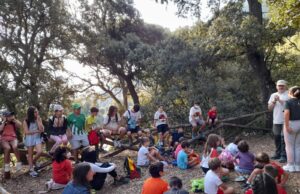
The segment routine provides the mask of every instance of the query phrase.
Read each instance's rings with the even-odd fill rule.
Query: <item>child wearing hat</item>
[[[22,164],[20,160],[20,157],[19,152],[17,148],[18,143],[17,136],[17,129],[21,128],[22,124],[20,121],[15,118],[15,114],[16,113],[7,111],[3,113],[3,121],[1,125],[0,126],[0,132],[2,135],[2,139],[1,143],[4,150],[4,171],[9,173],[10,169],[10,149],[12,148],[17,160],[16,169],[17,171],[21,170],[22,166]]]

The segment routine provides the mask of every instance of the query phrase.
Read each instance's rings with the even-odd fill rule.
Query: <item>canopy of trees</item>
[[[157,105],[164,104],[173,122],[186,122],[188,109],[196,99],[206,111],[211,105],[217,105],[222,116],[231,116],[265,109],[269,95],[275,90],[275,80],[284,78],[293,85],[300,85],[299,44],[299,21],[297,9],[293,10],[298,1],[288,0],[285,6],[277,6],[281,1],[267,1],[270,8],[270,17],[263,18],[260,0],[248,0],[249,12],[243,9],[245,4],[241,1],[227,1],[224,7],[220,8],[219,1],[210,1],[214,16],[207,22],[200,21],[192,27],[182,28],[172,32],[159,26],[145,23],[135,8],[132,0],[106,0],[100,1],[78,0],[75,7],[58,0],[49,1],[39,0],[3,0],[0,5],[0,42],[1,46],[0,55],[0,106],[22,112],[28,105],[36,105],[47,115],[50,104],[59,102],[67,105],[75,99],[75,94],[86,95],[94,95],[102,99],[110,98],[123,110],[134,103],[141,103],[146,121],[150,119]],[[197,16],[201,14],[201,0],[172,0],[178,7],[179,15],[189,17],[189,13]],[[88,78],[68,72],[64,67],[64,59],[77,60],[91,70]],[[80,79],[80,84],[76,87],[69,82],[70,78]],[[279,8],[286,14],[274,15]],[[157,3],[168,3],[168,0],[157,0]]]

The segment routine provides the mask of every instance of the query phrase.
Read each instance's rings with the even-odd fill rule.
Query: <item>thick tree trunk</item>
[[[249,47],[247,50],[247,55],[249,62],[253,69],[256,74],[260,84],[260,89],[262,97],[262,102],[265,109],[266,109],[267,104],[270,94],[275,91],[275,84],[273,80],[272,79],[270,70],[267,68],[267,64],[265,60],[264,59],[264,52],[259,50],[257,47]],[[259,0],[248,0],[249,10],[250,14],[257,18],[257,20],[262,26],[263,24],[262,9],[262,6]],[[272,120],[271,116],[267,116],[266,123],[266,127],[270,128],[272,124]]]
[[[131,79],[127,77],[124,79],[127,85],[128,90],[131,96],[134,103],[135,104],[139,104],[139,99],[136,89],[135,91],[135,87],[132,81],[132,79]]]

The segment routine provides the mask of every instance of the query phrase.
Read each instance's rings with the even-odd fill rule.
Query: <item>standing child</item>
[[[151,174],[151,178],[149,178],[145,181],[143,185],[141,194],[162,194],[168,190],[168,183],[162,179],[161,178],[164,174],[164,165],[162,162],[158,162],[149,166],[149,173]]]
[[[243,140],[239,142],[238,147],[239,151],[235,158],[236,159],[236,163],[235,170],[240,173],[243,174],[251,174],[254,168],[254,159],[255,159],[254,155],[250,152],[249,151],[249,146],[247,142]]]
[[[29,170],[30,168],[29,173],[32,177],[36,177],[38,174],[34,169],[34,165],[41,155],[42,151],[42,144],[41,133],[44,132],[44,127],[41,119],[39,115],[38,110],[34,107],[29,107],[27,111],[27,117],[24,121],[23,123],[23,127],[25,134],[25,146],[27,147],[28,151],[28,156]],[[36,150],[36,154],[34,158],[33,157],[33,153],[34,147]]]
[[[67,149],[64,147],[57,147],[57,149],[55,150],[53,158],[54,160],[52,163],[52,179],[46,183],[48,190],[56,190],[64,188],[68,183],[71,179],[72,175],[72,170],[73,172],[71,161],[67,159]]]
[[[170,190],[164,193],[165,194],[189,194],[189,192],[183,189],[182,188],[182,180],[175,176],[173,177],[171,177],[169,181]]]
[[[208,165],[210,170],[206,173],[204,180],[204,192],[208,194],[232,194],[234,193],[234,189],[232,187],[228,187],[228,186],[224,184],[220,178],[219,174],[221,174],[222,173],[221,162],[218,158],[213,158],[209,160]]]
[[[190,145],[188,142],[184,141],[181,145],[182,149],[183,150],[179,151],[177,158],[177,166],[181,169],[183,170],[191,168],[199,164],[199,156],[194,157],[190,157],[190,160],[189,158],[189,154],[191,154],[190,147],[189,149]]]
[[[66,146],[68,143],[67,134],[66,136],[67,124],[67,120],[66,116],[63,115],[63,108],[62,106],[57,104],[58,105],[54,105],[54,115],[49,118],[48,123],[48,131],[50,135],[50,139],[52,139],[55,143],[51,149],[49,153],[51,155],[55,152],[56,148],[62,144]]]
[[[200,133],[205,127],[205,122],[202,115],[202,111],[199,105],[201,103],[195,102],[193,107],[191,107],[189,115],[189,122],[191,123],[192,127],[192,138],[195,138],[197,136],[197,132],[198,132],[198,134],[200,129]]]
[[[22,124],[20,121],[15,118],[15,116],[14,112],[5,111],[3,115],[4,116],[3,121],[3,122],[0,126],[0,132],[2,135],[2,139],[1,143],[4,150],[4,171],[6,172],[10,172],[10,154],[11,148],[12,148],[17,160],[16,169],[18,171],[20,171],[22,167],[22,162],[21,164],[19,152],[17,146],[18,146],[17,133],[17,129],[21,128]]]
[[[217,115],[217,108],[218,107],[214,106],[208,111],[208,116],[207,121],[209,125],[209,127],[214,127],[218,120]]]
[[[140,124],[142,116],[141,117],[140,106],[141,105],[135,104],[131,110],[127,110],[124,114],[123,117],[126,119],[127,123],[127,135],[129,139],[131,145],[132,143],[132,134],[138,134],[139,138],[140,137],[142,136],[142,132],[140,128]]]
[[[82,113],[81,115],[81,105],[76,103],[72,105],[73,111],[74,112],[70,114],[67,119],[68,121],[68,126],[67,133],[68,137],[70,140],[71,147],[73,154],[75,162],[78,162],[78,153],[79,149],[83,146],[84,147],[89,146],[89,143],[87,135],[85,128],[85,117]]]
[[[159,146],[163,146],[164,145],[164,141],[166,137],[168,137],[169,134],[168,119],[166,112],[163,110],[163,106],[161,105],[156,113],[155,112],[154,119],[154,125],[157,129],[159,137],[159,141],[158,144]]]
[[[142,141],[142,145],[139,150],[138,153],[137,161],[137,165],[143,167],[149,166],[151,162],[157,162],[166,160],[159,154],[159,153],[157,149],[153,147],[149,147],[150,141],[148,137],[143,137],[141,141]]]

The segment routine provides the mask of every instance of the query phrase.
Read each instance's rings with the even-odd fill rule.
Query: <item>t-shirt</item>
[[[173,143],[178,142],[181,137],[184,137],[184,133],[182,132],[178,133],[177,131],[175,132],[174,132],[170,135],[172,135],[172,143],[175,144]]]
[[[154,116],[154,120],[156,120],[156,127],[160,125],[168,123],[167,122],[167,114],[163,111],[164,112],[157,111]]]
[[[240,152],[238,152],[238,154],[236,156],[237,160],[238,158],[239,160],[238,166],[242,169],[249,170],[253,170],[254,168],[254,162],[255,158],[253,154],[249,152],[244,153]]]
[[[200,107],[198,106],[193,106],[192,108],[191,106],[189,117],[189,121],[192,121],[192,117],[193,115],[196,120],[202,119],[199,117],[202,115],[202,111]]]
[[[97,127],[96,121],[96,117],[92,115],[89,115],[86,119],[85,125],[85,129],[88,131],[91,131],[89,130],[93,129]]]
[[[178,154],[182,149],[182,147],[180,143],[176,148],[175,151],[175,158],[177,159]]]
[[[16,127],[14,123],[6,123],[4,126],[2,134],[2,139],[6,141],[12,141],[16,139],[17,138],[16,133]]]
[[[141,146],[138,152],[137,163],[138,166],[148,166],[150,163],[149,159],[147,155],[149,154],[149,152],[148,148],[147,148],[143,146]]]
[[[48,121],[49,125],[48,123],[48,130],[50,135],[59,136],[57,135],[62,135],[66,134],[66,130],[68,126],[67,125],[67,120],[66,116],[62,115],[63,116],[59,118],[53,115],[53,116],[50,117]]]
[[[146,180],[143,185],[141,194],[162,194],[168,190],[168,183],[162,179],[160,178],[153,178],[151,177]]]
[[[188,156],[182,148],[181,152],[180,150],[177,157],[177,164],[178,168],[183,169],[183,170],[188,168]]]
[[[125,111],[125,112],[123,116],[128,119],[130,119],[130,118],[134,120],[135,121],[137,126],[139,125],[138,121],[142,118],[141,113],[140,111],[136,112],[133,112],[132,110],[129,110]]]
[[[61,161],[63,162],[57,163],[55,160],[52,164],[52,177],[54,182],[57,183],[62,184],[66,184],[71,180],[72,170],[72,166],[71,161],[66,159],[67,160]]]
[[[283,187],[277,184],[277,193],[280,194],[287,194],[287,193]],[[252,189],[248,189],[245,193],[246,194],[253,194],[253,190]]]
[[[219,186],[223,183],[219,176],[213,171],[211,170],[209,170],[206,174],[204,178],[204,192],[207,194],[217,194]]]
[[[273,112],[273,124],[283,124],[284,120],[284,115],[283,113],[284,109],[284,105],[277,101],[274,107]],[[278,95],[281,101],[287,101],[289,99],[288,95],[288,91],[283,92],[285,93],[279,93],[277,92],[272,94],[269,99],[268,104],[271,105],[274,100],[275,96]]]
[[[73,135],[85,135],[86,133],[85,129],[84,131],[85,123],[85,116],[82,114],[76,115],[73,113],[72,113],[68,116],[67,120],[68,122],[68,126],[71,130]]]
[[[209,168],[208,163],[211,158],[215,158],[219,156],[217,149],[213,148],[212,147],[210,154],[208,155],[204,155],[203,153],[202,158],[200,165],[201,163],[201,167],[208,168]]]
[[[217,116],[217,111],[215,110],[209,110],[208,115],[209,118],[216,118]]]
[[[270,163],[273,167],[277,169],[278,173],[277,178],[277,183],[281,183],[281,180],[282,176],[285,172],[281,166],[275,162],[273,161],[270,162]]]
[[[300,120],[300,99],[294,98],[290,98],[292,99],[287,100],[285,104],[285,109],[290,111],[290,120]]]
[[[224,148],[230,152],[232,156],[236,156],[239,150],[238,149],[237,145],[233,143],[229,143],[231,144],[228,144],[226,148]]]
[[[117,115],[118,120],[117,122],[116,116],[110,117],[110,121],[109,122],[109,117],[110,116],[106,115],[103,122],[104,127],[111,130],[112,129],[116,130],[117,129],[118,129],[119,124],[120,120],[121,120],[119,115]]]
[[[173,188],[164,193],[165,194],[189,194],[189,192],[185,190],[181,189]]]

